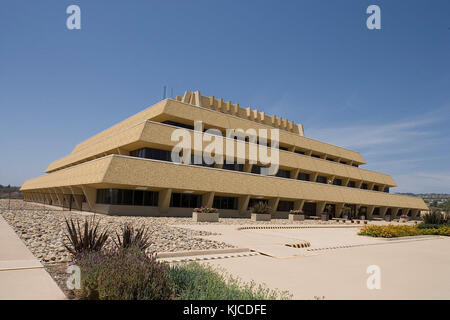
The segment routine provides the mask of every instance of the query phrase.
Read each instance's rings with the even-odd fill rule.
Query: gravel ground
[[[72,259],[63,245],[69,243],[65,237],[65,217],[84,220],[86,216],[93,216],[73,212],[58,210],[43,211],[43,205],[28,203],[18,200],[11,200],[11,210],[7,210],[7,200],[0,200],[0,213],[25,243],[32,253],[43,263],[67,262]],[[137,227],[146,226],[150,232],[152,244],[149,250],[156,252],[168,252],[186,250],[199,250],[229,248],[228,244],[198,238],[197,236],[212,235],[208,232],[190,230],[174,226],[176,224],[184,224],[191,220],[186,218],[140,217],[125,217],[101,215],[96,215],[102,229],[108,229],[110,234],[120,231],[124,223],[130,223]],[[110,239],[105,247],[112,247],[114,243]]]
[[[65,217],[83,220],[93,214],[85,213],[64,211],[59,208],[17,200],[11,200],[10,204],[7,200],[0,200],[0,212],[36,257],[44,263],[67,262],[72,259],[63,244],[68,244],[65,234]],[[232,247],[224,243],[199,238],[197,236],[212,235],[208,232],[190,230],[182,227],[183,225],[204,224],[240,225],[247,224],[269,225],[316,224],[333,224],[335,221],[319,221],[307,220],[300,222],[291,222],[287,219],[275,219],[265,222],[256,222],[249,219],[227,218],[221,218],[218,223],[196,223],[190,218],[148,217],[112,216],[97,214],[101,228],[109,229],[110,235],[120,231],[124,223],[130,223],[135,226],[146,226],[151,234],[152,245],[148,250],[156,252],[166,252],[190,250],[201,250],[227,248]],[[112,247],[113,243],[110,239],[106,247]]]
[[[60,208],[40,205],[20,200],[10,200],[0,199],[0,213],[25,243],[30,250],[43,264],[45,268],[69,299],[78,299],[73,291],[68,289],[66,283],[68,276],[66,269],[71,260],[71,256],[63,245],[69,243],[65,237],[65,218],[84,219],[94,214],[64,211]],[[233,247],[225,243],[206,240],[197,237],[214,234],[207,232],[190,230],[181,227],[185,225],[206,224],[216,224],[218,223],[196,223],[190,218],[146,217],[123,217],[98,214],[96,216],[100,222],[100,227],[108,229],[111,235],[120,230],[124,223],[130,223],[136,226],[146,226],[151,234],[152,245],[149,250],[159,252],[228,248]],[[300,222],[291,222],[286,219],[276,219],[266,222],[255,222],[249,219],[221,218],[218,224],[235,225],[252,224],[264,225],[305,224],[328,224],[335,223],[331,221],[325,222],[308,220]],[[110,239],[106,246],[111,248],[113,244]]]

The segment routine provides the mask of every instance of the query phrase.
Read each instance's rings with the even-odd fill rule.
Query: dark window
[[[385,193],[389,193],[390,191],[389,187],[385,187],[384,190]]]
[[[288,148],[280,146],[278,148],[281,150],[288,151]]]
[[[255,205],[260,202],[262,202],[266,204],[268,204],[268,199],[262,199],[250,198],[249,201],[248,205],[248,209],[249,209]]]
[[[316,182],[321,183],[325,183],[326,185],[327,181],[327,177],[323,176],[318,176]]]
[[[200,207],[201,205],[201,197],[202,196],[193,194],[177,193],[172,193],[171,198],[170,206],[172,207],[193,208]]]
[[[213,206],[214,208],[221,209],[235,210],[237,209],[237,205],[238,199],[235,197],[230,197],[216,196],[214,197]]]
[[[316,203],[310,202],[305,202],[303,207],[303,211],[305,214],[306,215],[316,215]]]
[[[117,189],[97,189],[97,203],[102,204],[120,205],[153,206],[158,206],[158,192],[148,191],[135,190]]]
[[[358,164],[352,164],[352,166],[356,167],[360,167],[359,166]]]
[[[157,160],[166,161],[171,161],[171,151],[157,149],[151,148],[143,148],[141,149],[135,150],[130,152],[130,156],[144,158]]]
[[[193,130],[194,130],[194,126],[186,124],[179,123],[174,121],[166,120],[168,121],[163,121],[162,123],[175,126],[188,129]]]
[[[321,158],[319,155],[315,154],[311,154],[311,157],[317,158]]]
[[[222,168],[226,170],[239,171],[243,172],[243,164],[233,163],[235,164],[230,164],[224,163]]]
[[[368,188],[368,184],[366,183],[362,183],[361,188],[362,189],[363,189],[367,190]]]
[[[137,205],[142,206],[143,204],[143,199],[144,191],[136,190],[134,191],[133,200],[133,205]]]
[[[119,194],[122,193],[122,204],[125,205],[133,205],[133,190],[120,190]]]
[[[378,207],[374,208],[373,215],[375,216],[379,216],[380,214],[380,209],[381,208]]]
[[[289,170],[285,170],[279,169],[277,173],[276,174],[277,177],[288,178],[290,178],[290,172]]]
[[[305,155],[305,152],[300,150],[296,150],[293,152],[300,154]]]
[[[379,191],[379,186],[378,185],[374,185],[373,190],[375,191]]]
[[[306,181],[310,181],[310,175],[308,173],[300,172],[297,179],[300,180]]]
[[[292,201],[282,201],[280,200],[278,204],[277,211],[287,212],[291,210],[293,210],[294,206],[294,202]]]
[[[343,161],[340,161],[341,164],[347,165],[347,162]]]
[[[342,186],[342,180],[340,179],[335,178],[333,182],[333,185]]]
[[[347,186],[353,188],[357,187],[356,186],[355,181],[349,181]]]
[[[252,165],[251,173],[256,174],[261,174],[261,170],[262,166],[257,165],[253,164],[255,165]]]
[[[331,158],[328,158],[327,156],[326,160],[330,161],[335,162],[335,160]]]

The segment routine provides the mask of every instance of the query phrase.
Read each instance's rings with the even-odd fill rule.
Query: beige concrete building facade
[[[301,209],[308,215],[318,215],[326,211],[331,217],[341,217],[345,207],[349,207],[352,215],[363,215],[367,218],[390,215],[394,217],[404,214],[414,217],[427,207],[422,199],[388,193],[396,184],[390,175],[359,168],[366,162],[360,153],[305,137],[303,125],[250,108],[243,108],[229,101],[203,96],[198,92],[185,92],[184,96],[164,100],[119,123],[76,146],[71,154],[50,164],[45,175],[26,181],[21,189],[26,201],[37,202],[108,214],[127,215],[172,216],[190,216],[194,207],[205,206],[218,208],[221,217],[248,217],[251,205],[259,201],[267,202],[277,217],[287,217],[290,209]],[[170,156],[171,151],[176,144],[171,138],[174,131],[183,127],[195,139],[194,121],[202,121],[204,129],[218,129],[224,136],[214,136],[224,141],[231,138],[233,148],[237,148],[238,144],[244,144],[247,156],[251,142],[227,137],[225,133],[227,129],[279,129],[279,170],[275,176],[261,176],[261,165],[242,158],[242,164],[217,163],[213,164],[184,164],[173,162]],[[204,141],[199,148],[205,148],[209,143]]]

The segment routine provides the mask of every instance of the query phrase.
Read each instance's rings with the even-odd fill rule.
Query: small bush
[[[271,212],[271,207],[266,203],[262,201],[260,201],[251,207],[250,212],[251,210],[251,213],[263,214],[267,214]]]
[[[298,215],[302,215],[303,213],[303,211],[301,210],[290,210],[290,214]]]
[[[244,283],[238,279],[217,271],[211,267],[195,263],[191,263],[183,265],[172,266],[169,272],[169,276],[173,285],[176,296],[184,300],[263,300],[286,299],[290,299],[291,295],[287,291],[280,292],[276,290],[271,290],[262,285],[257,286],[254,282]]]
[[[150,236],[147,229],[143,225],[140,229],[136,229],[132,226],[128,224],[125,224],[122,229],[122,234],[120,235],[116,232],[117,241],[113,239],[114,242],[117,248],[121,249],[136,248],[141,249],[139,250],[144,251],[151,245]]]
[[[84,254],[77,257],[76,264],[81,268],[81,289],[77,291],[82,299],[117,300],[165,300],[173,298],[173,291],[168,276],[168,265],[156,261],[155,255],[149,256],[134,247],[133,249],[123,249],[115,252],[103,253],[99,252]]]
[[[100,251],[104,245],[108,237],[107,231],[99,232],[98,227],[100,222],[95,220],[95,215],[90,219],[86,218],[82,227],[78,219],[75,224],[73,219],[65,219],[66,227],[67,229],[65,234],[70,243],[70,246],[65,244],[66,249],[74,256],[78,255],[82,253]]]
[[[196,208],[195,207],[194,212],[201,213],[216,213],[219,211],[215,208],[201,207],[200,208]]]

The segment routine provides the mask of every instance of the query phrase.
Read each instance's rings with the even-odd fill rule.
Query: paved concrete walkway
[[[358,236],[359,228],[336,228],[332,227],[285,229],[259,229],[239,230],[237,225],[190,225],[183,228],[221,233],[216,235],[203,236],[203,238],[230,243],[238,247],[248,248],[262,254],[256,256],[236,257],[229,259],[206,259],[205,263],[222,268],[246,281],[254,280],[258,283],[266,283],[269,288],[277,288],[290,291],[294,295],[294,299],[312,299],[323,296],[327,299],[450,299],[450,276],[448,272],[450,264],[450,237],[439,237],[435,236],[398,238],[391,240]],[[367,268],[373,265],[378,266],[380,271],[381,288],[370,290],[367,286],[368,273]],[[294,242],[304,240],[311,242],[310,248],[295,248],[285,247],[286,243]]]
[[[0,214],[0,300],[35,300],[66,299],[65,295],[44,268],[42,264],[37,260]]]

